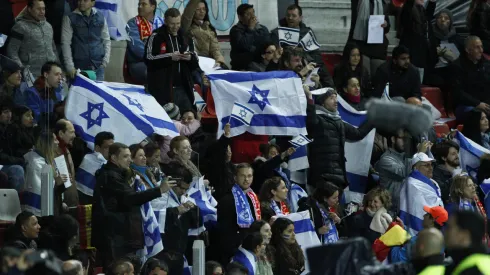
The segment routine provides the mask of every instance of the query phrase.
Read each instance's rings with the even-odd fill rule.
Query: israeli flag
[[[254,112],[250,109],[243,105],[235,102],[232,111],[231,118],[237,119],[239,121],[249,126],[254,114]]]
[[[317,41],[315,36],[312,30],[311,30],[301,39],[300,43],[305,51],[307,52],[317,50],[320,48],[320,44]]]
[[[426,206],[432,207],[437,206],[444,206],[441,197],[440,189],[437,183],[421,174],[419,171],[413,171],[403,183],[400,193],[400,217],[411,235],[414,236],[422,229],[423,217],[426,213],[422,207]]]
[[[95,7],[97,11],[103,14],[106,20],[109,31],[109,36],[110,34],[111,39],[118,40],[128,40],[128,35],[126,31],[126,22],[123,17],[122,10],[123,0],[97,0],[95,3]]]
[[[296,148],[307,145],[308,144],[312,142],[311,140],[304,135],[302,134],[301,134],[297,136],[290,141],[289,142]]]
[[[192,275],[192,266],[190,266],[187,259],[184,254],[184,266],[183,275]]]
[[[209,197],[210,193],[208,193],[204,184],[204,177],[194,180],[190,187],[187,191],[186,201],[190,201],[196,205],[199,209],[200,218],[203,222],[203,224],[209,223],[213,224],[217,224],[217,208],[216,210],[217,203],[215,199]],[[206,230],[204,225],[196,229],[190,229],[189,235],[194,236],[198,235]]]
[[[346,203],[353,201],[362,204],[363,197],[365,193],[367,184],[373,145],[374,143],[375,131],[374,129],[363,139],[356,142],[352,142],[346,141],[344,151],[345,149],[346,167],[347,177],[349,184],[348,188],[345,191]],[[338,96],[338,111],[343,121],[350,124],[355,127],[359,127],[367,118],[367,111],[357,111],[345,101],[342,97]]]
[[[459,152],[460,166],[464,172],[468,173],[473,179],[476,179],[480,164],[480,159],[483,154],[490,154],[490,151],[478,144],[471,140],[467,138],[461,133],[458,131],[455,137],[455,141],[459,144],[460,148]]]
[[[255,275],[257,270],[257,267],[256,256],[249,251],[239,246],[238,250],[235,255],[232,259],[232,262],[236,262],[241,264],[242,265],[247,268],[248,272],[249,275]]]
[[[163,250],[163,242],[162,244],[161,234],[158,223],[152,208],[149,202],[147,202],[140,207],[143,220],[143,232],[145,244],[142,255],[142,262],[144,262],[148,259],[156,255]],[[136,175],[135,183],[137,187],[137,192],[142,192],[146,190],[145,185],[140,181],[140,177]]]
[[[298,202],[300,199],[308,196],[307,192],[297,184],[292,184],[291,189],[289,194],[290,200],[291,213],[297,212],[298,208]]]
[[[7,35],[3,34],[0,33],[0,48],[4,46],[6,41],[8,37]]]
[[[480,185],[481,190],[482,190],[485,195],[483,204],[486,211],[488,212],[490,208],[490,195],[489,197],[490,189],[490,177],[489,179],[485,179]],[[488,216],[487,215],[487,219],[490,219]]]
[[[76,172],[76,178],[75,178],[77,185],[77,189],[84,194],[89,196],[93,196],[93,191],[96,183],[95,174],[102,166],[107,163],[107,161],[100,152],[95,152],[90,154],[85,155],[84,159],[79,167]]]
[[[299,29],[289,28],[283,27],[279,27],[278,30],[279,43],[285,44],[291,46],[297,46],[299,41],[300,35]]]
[[[123,84],[100,82],[95,82],[79,74],[78,74],[70,89],[69,95],[67,99],[65,112],[67,119],[72,122],[78,135],[88,144],[89,148],[93,150],[95,135],[101,131],[110,131],[117,137],[118,141],[124,144],[131,144],[138,143],[154,133],[164,136],[174,137],[180,135],[173,122],[164,110],[152,96],[145,94],[143,86],[128,85],[126,90]]]
[[[307,154],[307,148],[306,146],[302,146],[295,149],[297,150],[289,157],[288,165],[288,168],[291,172],[305,169],[309,168],[309,164]]]
[[[216,105],[216,112],[219,124],[217,136],[221,137],[224,126],[229,120],[231,125],[231,136],[237,136],[247,131],[253,134],[262,135],[277,135],[296,136],[300,134],[307,134],[306,127],[306,106],[307,102],[304,93],[301,80],[293,71],[278,71],[257,73],[253,72],[219,71],[208,75],[211,85],[211,89],[214,100],[221,103]],[[230,118],[235,102],[240,102],[255,113],[250,122],[250,127],[240,120]]]
[[[194,96],[195,100],[194,101],[194,105],[195,105],[198,112],[199,113],[201,113],[204,109],[206,107],[206,103],[205,102],[199,93],[195,90],[194,91]]]

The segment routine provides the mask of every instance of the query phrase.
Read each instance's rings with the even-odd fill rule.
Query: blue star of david
[[[308,40],[306,44],[308,48],[312,46],[313,43],[312,40]]]
[[[288,31],[289,32],[285,33],[285,37],[288,41],[289,40],[292,38],[292,34]]]
[[[479,168],[478,170],[478,168],[473,168],[467,165],[466,166],[466,170],[469,175],[474,178],[475,178],[478,173]]]
[[[271,105],[267,97],[270,91],[271,90],[262,90],[258,89],[256,85],[253,85],[253,87],[251,91],[247,91],[250,93],[251,97],[248,102],[248,103],[257,104],[262,111],[263,111],[266,106],[267,105]],[[258,95],[263,99],[261,100],[256,96]]]
[[[243,109],[241,109],[239,113],[242,118],[245,118],[247,116],[247,112]]]
[[[301,144],[306,141],[302,138],[296,141],[298,142],[295,143]]]
[[[104,112],[103,107],[104,103],[102,102],[103,103],[94,104],[90,102],[88,102],[88,109],[87,111],[80,114],[81,117],[87,120],[87,130],[91,128],[92,126],[97,125],[101,127],[102,121],[104,119],[109,118],[109,116]],[[92,113],[95,109],[96,110],[100,111],[97,117],[98,118],[92,119]]]
[[[130,106],[134,106],[138,108],[141,112],[144,112],[144,110],[141,104],[135,99],[134,100],[130,97],[124,94],[122,95],[127,99]]]

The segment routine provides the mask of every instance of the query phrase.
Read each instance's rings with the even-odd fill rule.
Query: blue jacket
[[[15,88],[9,87],[5,82],[0,88],[0,95],[6,95],[11,96],[12,100],[15,105],[26,105],[24,93],[22,88],[22,84],[21,83],[21,87],[13,87]]]
[[[126,28],[128,35],[130,39],[127,43],[127,62],[130,63],[143,62],[144,60],[145,45],[148,39],[141,40],[140,34],[138,26],[136,22],[136,17],[132,17],[128,22]],[[164,21],[161,17],[155,15],[152,27],[152,31],[157,29],[163,25]]]
[[[44,87],[44,85],[41,86],[35,84],[40,84],[38,79],[33,87],[31,87],[25,91],[25,103],[32,111],[35,122],[39,122],[40,114],[47,113],[52,113],[54,108],[55,104],[63,100],[62,95],[62,87],[58,87],[54,92],[54,96],[56,99],[51,98],[47,99],[44,99],[40,96],[39,87]]]

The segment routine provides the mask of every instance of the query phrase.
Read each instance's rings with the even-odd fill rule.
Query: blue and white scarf
[[[323,224],[329,228],[330,228],[328,232],[322,236],[321,235],[321,240],[323,244],[336,243],[339,239],[337,230],[334,222],[323,209],[317,201],[316,203],[317,207],[318,207],[323,219]]]
[[[250,226],[254,221],[254,220],[246,194],[243,191],[236,183],[232,188],[232,193],[234,198],[237,217],[237,223],[240,228],[249,228]]]
[[[241,264],[248,269],[248,274],[251,275],[255,275],[257,267],[257,260],[255,255],[249,251],[239,246],[238,250],[232,260],[232,262],[237,262]]]
[[[472,203],[472,200],[462,199],[460,199],[459,206],[459,210],[471,211],[474,212],[475,210],[475,208]]]

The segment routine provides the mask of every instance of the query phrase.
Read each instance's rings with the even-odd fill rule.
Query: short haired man
[[[373,82],[374,90],[373,95],[378,97],[382,96],[388,83],[389,83],[389,97],[402,97],[406,99],[413,97],[421,98],[421,83],[418,70],[410,63],[410,50],[402,45],[395,47],[392,53],[392,61],[387,61],[379,67],[374,75]]]
[[[84,270],[81,262],[76,260],[67,260],[69,261],[65,261],[62,266],[63,272],[63,274],[61,275],[84,275]]]
[[[436,144],[432,150],[436,160],[437,164],[433,170],[433,179],[438,183],[441,190],[441,197],[444,203],[449,203],[449,193],[451,181],[452,177],[460,172],[461,172],[459,154],[459,145],[453,141],[446,141]]]
[[[17,215],[16,220],[14,227],[15,231],[15,235],[13,239],[6,245],[14,247],[20,250],[37,249],[37,245],[36,240],[38,238],[41,227],[38,222],[37,218],[32,212],[24,211]]]
[[[16,105],[26,105],[24,96],[20,88],[22,81],[22,68],[16,62],[9,58],[3,55],[0,55],[0,67],[2,75],[1,76],[3,80],[3,84],[0,88],[0,97],[2,95],[11,97]]]
[[[162,106],[170,102],[174,103],[182,110],[188,110],[193,109],[194,98],[192,72],[196,70],[200,70],[193,40],[186,37],[181,29],[181,16],[180,11],[174,8],[170,8],[165,13],[165,24],[153,32],[145,46],[145,62],[147,66],[148,90]]]
[[[110,264],[109,269],[111,273],[109,274],[118,275],[134,275],[135,273],[133,264],[128,260],[122,259],[120,259]]]
[[[76,173],[76,180],[79,198],[79,203],[82,205],[92,204],[93,190],[95,186],[95,172],[100,169],[102,165],[106,164],[109,157],[109,149],[112,144],[114,144],[114,135],[110,132],[102,132],[98,133],[95,137],[94,146],[94,152],[85,155]]]
[[[237,13],[239,22],[230,29],[230,35],[231,53],[230,51],[231,65],[233,70],[246,70],[260,48],[266,41],[270,39],[270,35],[266,26],[259,24],[258,20],[255,14],[254,6],[249,4],[241,4],[237,9]]]
[[[10,36],[10,40],[7,46],[7,55],[21,66],[24,67],[30,66],[30,71],[34,77],[40,76],[42,66],[49,61],[59,61],[56,52],[56,47],[53,38],[53,27],[46,21],[45,14],[45,4],[43,0],[27,0],[27,11],[16,18],[16,22],[12,29]]]
[[[77,185],[75,181],[76,176],[73,162],[71,154],[69,148],[73,145],[73,141],[75,137],[75,129],[72,123],[65,119],[59,119],[54,126],[55,135],[59,143],[55,150],[55,157],[64,156],[68,168],[69,174],[69,178],[72,185],[64,191],[64,198],[63,202],[65,203],[67,207],[75,207],[79,205],[79,199],[77,189]],[[64,186],[59,187],[64,189]]]
[[[103,14],[94,8],[95,0],[78,0],[78,7],[71,13],[64,17],[62,25],[62,33],[61,42],[64,61],[67,72],[72,79],[78,69],[95,71],[97,80],[104,81],[104,72],[110,60],[111,45],[109,32],[106,20]]]

